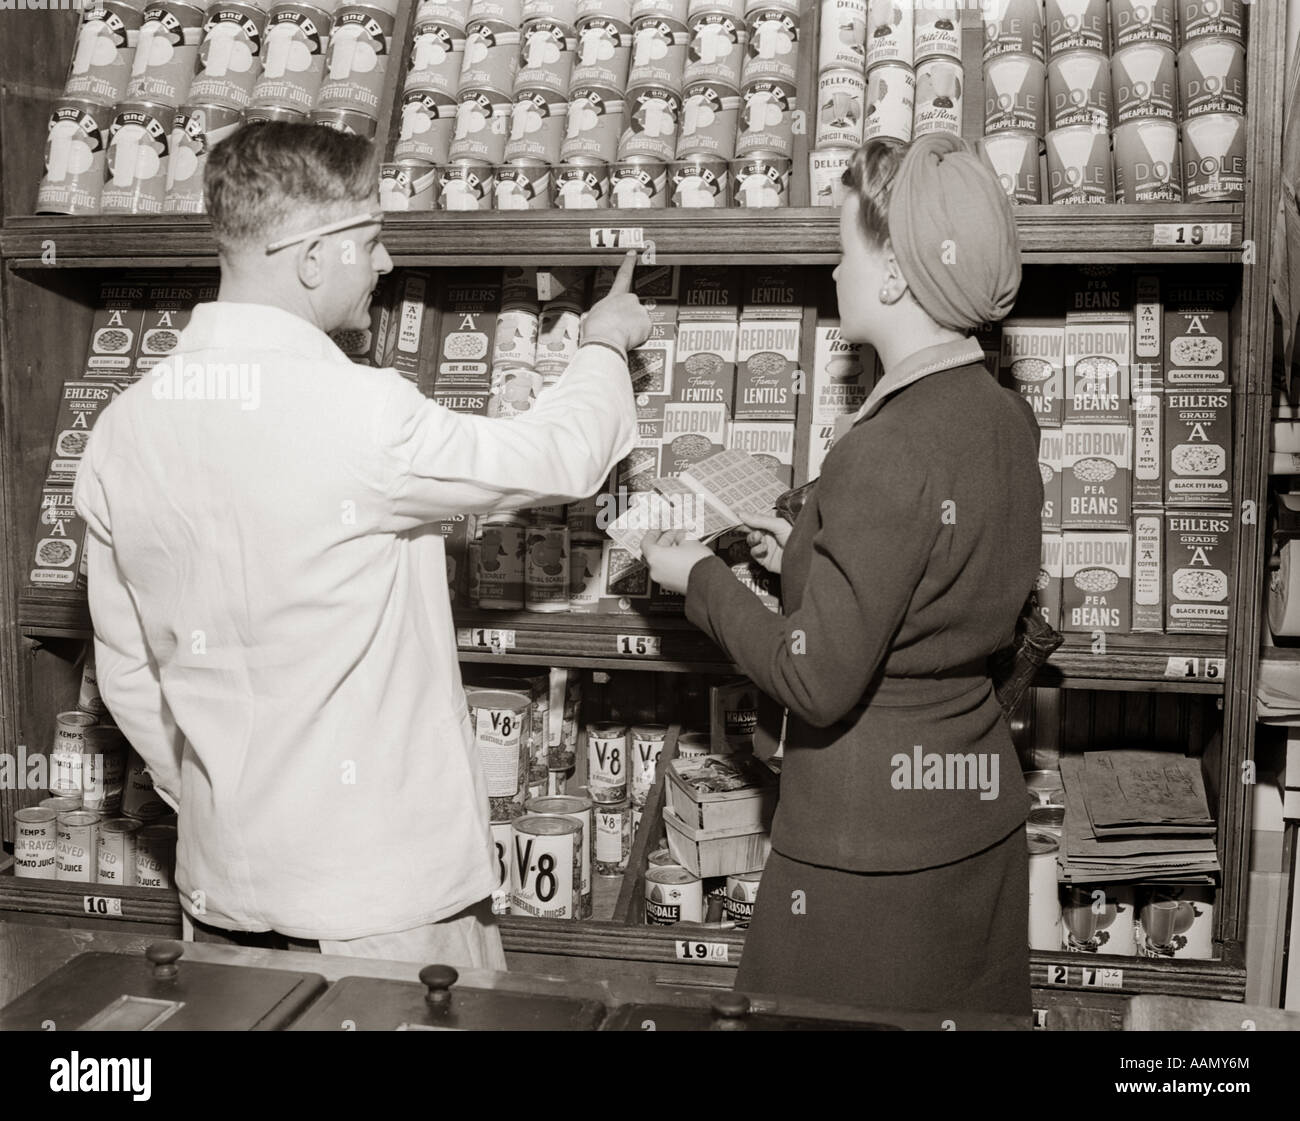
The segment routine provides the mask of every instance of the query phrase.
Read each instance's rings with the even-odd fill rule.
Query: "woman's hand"
[[[678,594],[686,594],[691,570],[696,564],[714,555],[706,546],[696,540],[686,540],[685,530],[677,529],[658,534],[648,533],[642,542],[641,548],[653,580],[661,586]]]
[[[784,549],[793,527],[789,522],[780,516],[748,515],[744,524],[749,531],[747,538],[751,557],[768,571],[774,574],[780,574]]]

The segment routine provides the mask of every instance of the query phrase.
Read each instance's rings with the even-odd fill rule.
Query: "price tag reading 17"
[[[714,961],[727,962],[729,946],[725,943],[717,943],[686,941],[677,940],[675,944],[677,959],[695,961]]]
[[[620,655],[646,657],[659,657],[661,652],[661,639],[658,635],[619,634],[616,641],[617,651]]]
[[[1230,223],[1205,223],[1201,224],[1181,223],[1157,223],[1154,227],[1152,245],[1158,246],[1196,248],[1201,247],[1223,247],[1232,245],[1232,227]]]
[[[589,229],[590,245],[593,249],[610,249],[625,250],[646,248],[643,227],[603,228],[594,227]]]

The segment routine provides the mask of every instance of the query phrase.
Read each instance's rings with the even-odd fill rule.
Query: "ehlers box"
[[[90,338],[85,366],[86,376],[90,378],[107,378],[127,381],[136,380],[135,363],[139,348],[148,285],[142,281],[119,280],[103,282],[100,286],[98,305],[93,315]]]
[[[1163,633],[1164,625],[1163,586],[1165,577],[1162,562],[1164,523],[1163,511],[1136,511],[1133,522],[1134,534],[1133,606],[1132,633]]]
[[[29,574],[29,581],[32,586],[80,589],[86,586],[84,548],[87,526],[74,508],[72,488],[47,488],[43,489],[34,549],[33,566]]]
[[[1165,392],[1163,444],[1165,452],[1163,465],[1167,506],[1230,506],[1233,440],[1232,393],[1227,389],[1170,387]]]
[[[444,292],[434,380],[435,389],[466,388],[487,391],[491,385],[491,358],[501,289],[501,270],[479,269],[458,273],[454,282],[448,284]],[[415,323],[413,306],[412,317],[403,326],[399,312],[394,328],[399,338],[405,336],[409,346],[419,347],[413,340]],[[427,305],[419,320],[420,330],[429,318]]]
[[[1169,510],[1165,515],[1166,629],[1168,633],[1227,633],[1229,623],[1234,519],[1227,511]]]
[[[119,385],[109,382],[85,380],[64,382],[51,447],[51,455],[46,482],[48,486],[73,486],[93,427],[99,415],[119,391]]]

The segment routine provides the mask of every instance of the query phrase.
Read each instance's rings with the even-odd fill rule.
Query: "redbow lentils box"
[[[1213,507],[1230,505],[1233,443],[1232,392],[1226,389],[1169,386],[1164,392],[1163,431],[1165,503],[1169,506]]]
[[[86,380],[66,381],[63,386],[51,447],[51,453],[46,482],[49,486],[69,487],[73,485],[93,427],[99,415],[121,389],[116,383]]]
[[[1133,540],[1131,532],[1067,532],[1063,532],[1062,568],[1062,631],[1069,633],[1094,633],[1127,634],[1131,628],[1132,596],[1132,558]]]
[[[33,566],[29,574],[29,581],[32,586],[77,589],[86,587],[84,548],[87,526],[74,509],[72,488],[47,487],[43,490],[33,555]]]
[[[738,322],[733,320],[682,321],[678,322],[674,366],[672,374],[672,400],[679,403],[694,404],[722,404],[730,417],[735,394]]]
[[[1225,510],[1170,510],[1165,513],[1165,554],[1166,630],[1170,633],[1226,633],[1229,621],[1234,518]]]
[[[724,450],[726,446],[728,415],[727,407],[722,404],[693,404],[670,402],[665,407],[659,469],[659,474],[666,477],[679,475],[692,464]]]
[[[803,269],[788,265],[751,266],[744,270],[744,287],[742,319],[772,318],[777,319],[799,318],[803,310],[803,295],[806,281]]]
[[[737,374],[734,415],[737,420],[777,420],[794,422],[796,418],[796,378],[799,372],[802,319],[741,320],[737,342]]]
[[[788,487],[793,486],[795,428],[793,421],[738,421],[730,423],[728,435],[728,448],[746,452],[760,462]]]
[[[1130,524],[1133,451],[1133,428],[1124,424],[1067,424],[1062,427],[1062,455],[1061,526],[1068,530],[1097,529],[1126,529]]]

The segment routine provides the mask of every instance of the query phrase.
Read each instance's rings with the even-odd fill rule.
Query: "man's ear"
[[[297,261],[297,271],[300,282],[308,289],[317,289],[323,282],[325,273],[324,266],[325,242],[321,239],[314,239],[306,243],[299,249]]]

